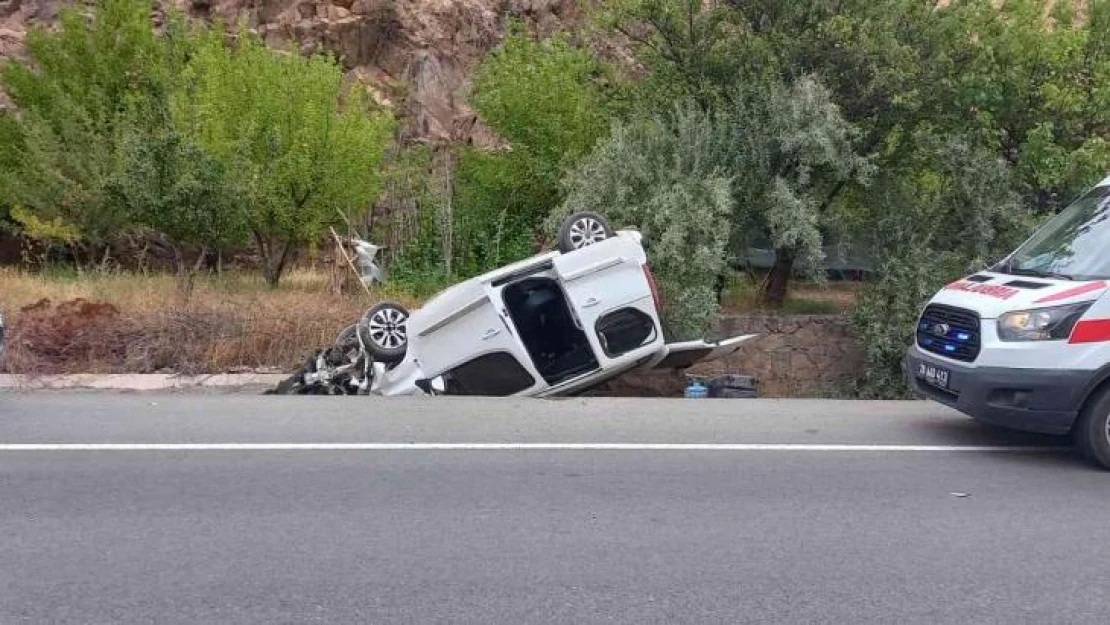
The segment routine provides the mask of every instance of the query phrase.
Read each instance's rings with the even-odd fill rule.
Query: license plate
[[[917,377],[927,384],[947,391],[949,387],[950,372],[943,368],[922,362],[918,364]]]

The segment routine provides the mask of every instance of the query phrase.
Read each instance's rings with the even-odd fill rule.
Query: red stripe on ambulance
[[[1105,342],[1110,341],[1110,319],[1096,319],[1081,321],[1077,323],[1070,336],[1069,343],[1075,344]]]
[[[1097,281],[1075,287],[1039,299],[1034,303],[1042,303],[1062,300],[1105,289],[1108,284],[1104,281]]]
[[[972,283],[960,280],[943,287],[947,290],[954,290],[979,294],[1000,299],[1008,299],[1021,292],[1019,289],[1000,285],[995,285]]]

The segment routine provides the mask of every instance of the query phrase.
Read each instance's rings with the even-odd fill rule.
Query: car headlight
[[[1001,341],[1025,341],[1064,340],[1068,339],[1076,323],[1094,302],[1085,302],[1064,306],[1010,312],[998,317],[998,334]]]

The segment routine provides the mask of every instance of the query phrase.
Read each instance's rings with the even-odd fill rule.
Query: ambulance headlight
[[[1009,312],[998,318],[998,334],[1001,341],[1022,341],[1067,340],[1077,322],[1094,302],[1084,302],[1065,306]]]

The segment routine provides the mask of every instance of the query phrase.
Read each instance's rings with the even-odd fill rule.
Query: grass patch
[[[733,274],[722,296],[722,312],[729,314],[815,315],[830,315],[847,313],[853,309],[865,284],[857,282],[828,282],[821,284],[796,281],[791,283],[788,296],[782,307],[776,309],[763,306],[759,301],[759,281],[761,276],[752,277],[746,274]]]
[[[357,320],[376,300],[393,299],[413,308],[418,303],[409,297],[381,290],[369,297],[359,289],[349,295],[332,293],[328,273],[301,269],[290,273],[279,289],[271,289],[257,275],[232,273],[199,277],[191,297],[183,300],[173,275],[139,275],[126,273],[80,274],[54,271],[42,273],[0,268],[0,306],[9,325],[8,370],[17,373],[148,373],[155,372],[214,373],[259,369],[289,369],[302,362],[314,350],[333,341],[340,329]]]

